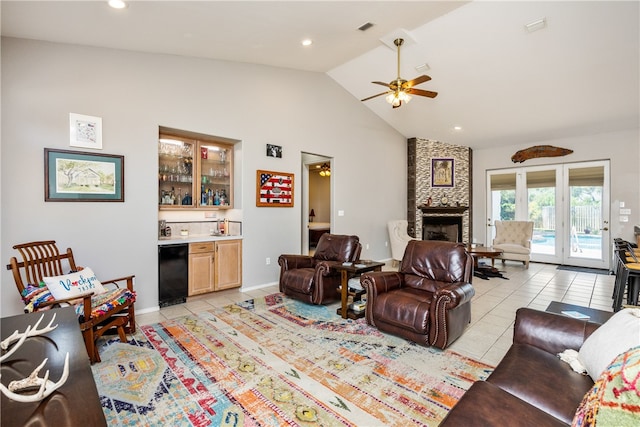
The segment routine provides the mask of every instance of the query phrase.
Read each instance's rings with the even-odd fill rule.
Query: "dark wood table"
[[[573,317],[561,312],[577,312],[589,316],[589,320],[590,322],[602,324],[606,322],[614,313],[596,309],[556,301],[552,301],[545,311],[571,317]]]
[[[1,368],[1,382],[6,386],[12,381],[27,377],[47,357],[47,362],[38,375],[42,378],[47,370],[51,371],[49,379],[54,382],[58,381],[62,374],[66,353],[69,352],[69,376],[65,384],[42,401],[26,403],[16,402],[1,394],[1,408],[2,426],[106,426],[106,422],[91,369],[89,359],[79,326],[77,317],[72,306],[42,312],[19,315],[0,319],[2,339],[8,338],[16,329],[23,333],[28,325],[32,325],[44,314],[39,328],[46,327],[55,312],[56,318],[52,325],[59,324],[56,329],[40,336],[27,338],[21,347],[7,360],[3,362]]]
[[[382,267],[386,263],[371,261],[364,261],[360,260],[355,262],[350,265],[345,265],[337,262],[334,267],[337,270],[341,272],[341,306],[336,313],[344,318],[356,319],[364,316],[364,312],[357,313],[352,310],[348,309],[348,298],[349,294],[348,287],[348,278],[370,271],[381,271]]]
[[[466,250],[473,258],[474,262],[474,268],[478,269],[478,258],[490,258],[493,266],[495,262],[495,258],[501,255],[503,251],[499,249],[495,249],[491,247],[479,246],[471,245],[467,245]]]

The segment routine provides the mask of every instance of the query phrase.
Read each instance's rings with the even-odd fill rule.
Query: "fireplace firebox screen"
[[[462,216],[429,216],[425,215],[423,218],[423,227],[422,240],[435,240],[457,242],[462,242]]]

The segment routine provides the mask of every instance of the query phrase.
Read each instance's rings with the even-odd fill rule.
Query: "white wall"
[[[487,208],[486,203],[486,170],[530,166],[610,159],[611,180],[610,213],[611,238],[618,237],[635,242],[634,225],[640,225],[640,188],[637,184],[640,178],[640,135],[638,129],[610,133],[542,141],[520,145],[474,150],[473,155],[473,202],[474,206],[473,221],[473,237],[477,242],[486,243]],[[520,164],[513,164],[510,157],[517,151],[535,145],[551,145],[574,150],[572,154],[564,157],[532,159]],[[632,210],[627,223],[619,222],[619,201],[625,201],[625,207]]]
[[[391,256],[385,244],[387,219],[403,217],[406,211],[406,171],[396,174],[378,174],[364,165],[406,165],[406,140],[324,74],[237,63],[75,46],[17,39],[2,38],[2,56],[1,229],[1,250],[6,264],[15,244],[40,239],[56,239],[61,248],[73,247],[78,265],[91,266],[100,279],[136,273],[137,310],[151,309],[157,305],[157,141],[159,125],[239,140],[236,209],[228,214],[243,221],[243,289],[278,281],[278,264],[265,265],[266,256],[274,260],[282,253],[300,253],[302,212],[300,179],[296,179],[294,208],[255,208],[255,175],[257,168],[301,174],[301,152],[320,152],[332,158],[334,233],[357,234],[371,249],[363,251],[363,258],[386,259]],[[44,203],[43,148],[69,149],[69,112],[103,117],[103,153],[125,155],[125,203]],[[22,308],[9,271],[2,269],[1,316],[19,313]],[[283,159],[265,157],[266,142],[283,146]],[[337,209],[346,211],[343,217],[336,216]]]

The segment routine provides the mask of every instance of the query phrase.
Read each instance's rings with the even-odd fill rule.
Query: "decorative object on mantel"
[[[431,163],[431,187],[454,187],[454,158],[432,158]]]
[[[315,215],[314,209],[312,208],[309,215],[309,222],[313,222]]]
[[[533,146],[526,149],[520,150],[515,153],[511,158],[513,163],[521,163],[529,159],[535,158],[546,157],[558,157],[565,156],[569,154],[573,153],[573,150],[549,145],[539,145],[537,146]]]
[[[427,199],[425,204],[422,206],[426,206],[428,207],[432,205],[432,197],[428,197],[428,199]]]
[[[49,380],[49,371],[47,370],[43,378],[38,377],[38,373],[44,366],[48,360],[47,358],[27,377],[21,380],[11,381],[8,388],[0,383],[0,389],[4,395],[13,400],[19,402],[36,402],[42,400],[51,394],[65,383],[69,374],[69,353],[67,352],[62,375],[59,381],[55,383]],[[0,358],[0,362],[5,360],[21,347],[27,338],[42,335],[57,328],[57,324],[52,326],[57,313],[54,313],[48,325],[41,329],[37,329],[46,314],[42,314],[38,320],[33,326],[29,325],[22,334],[17,330],[7,338],[0,343],[0,347],[3,351],[8,349],[13,343],[17,343],[10,350]],[[26,395],[21,393],[14,393],[36,387],[39,389],[35,394]]]
[[[261,207],[293,207],[294,195],[294,174],[283,172],[277,172],[261,170],[257,170],[256,187],[256,206]]]
[[[282,158],[282,147],[277,145],[270,144],[266,144],[266,155],[269,157]]]
[[[69,113],[70,123],[70,146],[77,147],[95,149],[102,149],[102,118],[98,117],[89,116],[73,113]]]

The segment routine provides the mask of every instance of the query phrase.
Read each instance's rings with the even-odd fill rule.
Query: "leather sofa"
[[[278,262],[281,268],[279,283],[279,290],[286,295],[308,303],[317,304],[323,304],[340,299],[341,273],[332,267],[335,263],[352,262],[359,259],[362,247],[357,236],[338,235],[326,233],[321,236],[313,256],[289,254],[284,254],[279,257]]]
[[[512,346],[487,380],[475,382],[457,403],[440,425],[445,426],[564,426],[571,425],[574,415],[584,396],[594,384],[590,376],[575,373],[568,364],[560,360],[556,355],[568,349],[579,350],[586,338],[598,328],[599,324],[551,313],[525,308],[517,310]]]
[[[441,241],[410,240],[407,246],[398,272],[390,271],[366,273],[361,276],[361,283],[367,292],[366,319],[368,323],[382,331],[403,337],[422,345],[438,347],[444,349],[459,337],[470,322],[471,317],[470,302],[475,292],[470,282],[473,272],[473,260],[467,252],[464,244]]]

